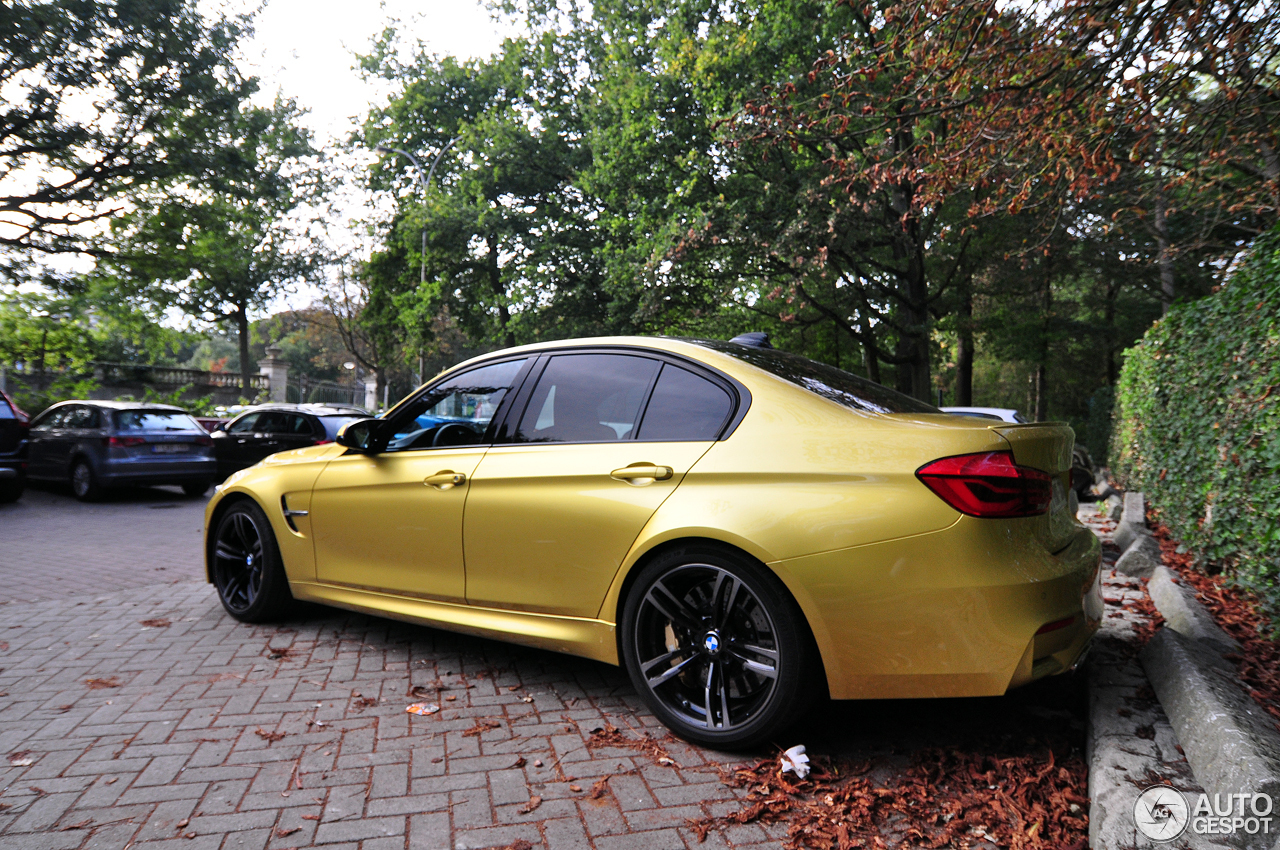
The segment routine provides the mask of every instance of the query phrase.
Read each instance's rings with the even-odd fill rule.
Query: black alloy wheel
[[[237,620],[254,623],[263,622],[279,617],[292,598],[282,566],[276,541],[267,517],[254,502],[240,501],[228,508],[218,520],[209,555],[213,581],[225,610]]]
[[[91,466],[87,460],[81,458],[74,462],[70,476],[70,481],[72,492],[76,499],[85,502],[96,501],[101,495],[101,488]]]
[[[659,718],[683,738],[711,747],[740,748],[761,744],[793,721],[811,700],[820,671],[803,616],[779,580],[762,566],[730,551],[687,549],[669,553],[644,568],[631,591],[624,610],[621,639],[624,662],[638,692]]]

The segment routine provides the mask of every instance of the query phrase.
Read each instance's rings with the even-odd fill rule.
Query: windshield
[[[853,410],[886,414],[899,413],[940,413],[938,408],[838,368],[794,354],[774,349],[755,348],[731,342],[714,340],[687,340],[746,362],[829,400]]]
[[[178,412],[147,410],[124,410],[115,412],[116,428],[120,431],[179,431],[202,430],[198,424],[187,414]]]

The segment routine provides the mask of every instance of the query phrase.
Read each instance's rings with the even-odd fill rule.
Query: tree
[[[95,237],[100,223],[120,213],[135,192],[184,175],[207,174],[214,163],[183,131],[183,116],[224,114],[250,92],[251,84],[237,72],[231,52],[247,26],[245,18],[201,14],[195,0],[143,3],[120,0],[20,0],[0,4],[0,88],[6,92],[0,118],[0,242],[9,249],[0,261],[0,272],[15,276],[23,267],[22,254],[81,252],[103,257],[111,247]]]
[[[225,116],[195,116],[185,123],[191,133],[220,154],[221,168],[206,180],[176,184],[138,199],[136,210],[114,221],[113,229],[121,247],[103,268],[137,298],[177,309],[200,322],[233,326],[237,333],[243,396],[251,398],[250,315],[318,267],[318,255],[295,216],[321,189],[309,133],[296,123],[299,113],[293,102],[279,100],[270,108],[244,106]]]

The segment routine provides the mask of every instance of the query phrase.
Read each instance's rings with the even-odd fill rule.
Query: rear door
[[[491,448],[475,471],[464,524],[468,602],[474,605],[595,618],[609,585],[643,526],[718,436],[730,413],[730,394],[711,380],[659,359],[634,353],[590,352],[549,356],[514,430],[514,442]]]
[[[316,434],[319,426],[313,424],[313,418],[299,413],[283,412],[277,414],[278,418],[271,425],[276,429],[272,432],[276,443],[275,452],[301,448],[312,445],[320,439]]]

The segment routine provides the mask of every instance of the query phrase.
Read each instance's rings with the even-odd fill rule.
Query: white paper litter
[[[784,751],[780,759],[782,772],[792,772],[800,779],[805,779],[810,773],[809,758],[806,754],[804,745],[798,745]]]

